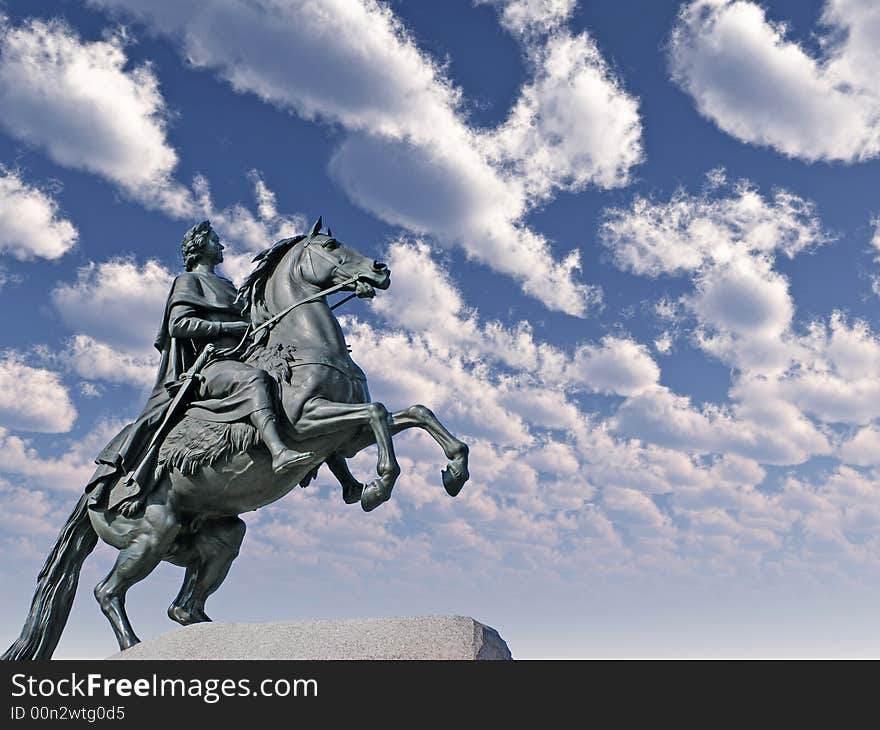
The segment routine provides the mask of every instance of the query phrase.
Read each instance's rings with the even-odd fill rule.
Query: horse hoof
[[[362,508],[365,512],[371,511],[386,501],[390,498],[390,493],[386,493],[385,489],[381,485],[376,482],[371,482],[368,486],[364,488],[360,500]]]
[[[124,651],[133,647],[142,642],[136,635],[132,634],[132,635],[127,637],[123,637],[118,640],[120,651]]]
[[[444,487],[448,494],[453,497],[457,496],[469,478],[469,474],[466,468],[461,468],[450,462],[447,467],[441,471],[441,475]]]
[[[189,611],[181,606],[171,605],[167,612],[170,619],[184,626],[199,623],[213,621],[202,611]]]
[[[364,485],[358,482],[356,482],[349,485],[344,485],[342,493],[343,499],[346,504],[354,504],[362,500],[361,499],[364,491]]]

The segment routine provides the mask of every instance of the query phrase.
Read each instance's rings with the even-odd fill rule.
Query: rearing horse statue
[[[84,493],[63,528],[39,574],[30,612],[20,636],[1,658],[6,659],[51,659],[69,615],[83,562],[100,538],[120,552],[110,573],[94,588],[96,597],[123,650],[139,642],[125,612],[125,593],[164,560],[186,568],[183,585],[168,610],[169,617],[183,625],[210,620],[204,611],[206,599],[221,586],[245,536],[245,523],[237,516],[276,501],[299,485],[307,485],[325,462],[341,485],[344,502],[370,511],[389,499],[400,472],[391,437],[403,430],[417,426],[433,436],[449,461],[442,473],[443,486],[455,497],[468,479],[468,447],[445,428],[428,408],[417,404],[396,413],[371,400],[364,373],[351,358],[340,325],[322,293],[329,289],[369,296],[390,286],[390,270],[321,231],[320,218],[308,235],[281,240],[255,258],[258,264],[241,289],[254,330],[264,326],[243,357],[274,377],[283,409],[285,440],[302,452],[312,452],[315,457],[280,476],[273,471],[271,457],[252,427],[245,423],[215,424],[183,416],[164,438],[158,455],[163,474],[138,514],[129,517],[115,507],[91,508]],[[373,443],[378,447],[377,477],[364,486],[351,474],[345,461]]]

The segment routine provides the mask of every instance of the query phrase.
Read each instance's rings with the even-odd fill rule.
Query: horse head
[[[239,290],[238,298],[244,305],[244,311],[251,316],[253,325],[259,325],[292,301],[301,300],[304,294],[311,295],[335,287],[335,291],[350,291],[361,297],[372,297],[377,289],[387,289],[390,285],[390,271],[384,263],[372,259],[339,241],[328,228],[327,234],[321,233],[322,221],[320,217],[308,234],[281,240],[255,257],[256,267],[248,276]],[[274,306],[267,301],[270,289],[283,296],[273,298],[287,301],[275,301]]]
[[[328,228],[326,233],[321,233],[322,219],[318,218],[307,236],[300,241],[297,246],[300,250],[299,258],[292,270],[292,275],[321,290],[344,283],[343,290],[356,292],[359,297],[373,297],[376,289],[386,290],[390,285],[390,271],[384,263],[370,258],[338,240]]]

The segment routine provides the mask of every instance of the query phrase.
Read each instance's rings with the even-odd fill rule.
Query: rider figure
[[[198,372],[199,387],[185,414],[201,420],[226,423],[247,419],[259,432],[272,457],[272,469],[277,473],[310,460],[315,455],[295,451],[287,447],[280,436],[276,421],[277,407],[274,381],[264,370],[224,355],[221,350],[237,346],[249,328],[241,313],[241,305],[235,302],[237,292],[232,282],[214,273],[215,266],[223,261],[223,245],[206,219],[191,228],[183,238],[182,251],[186,271],[174,279],[166,305],[162,324],[155,344],[162,354],[156,385],[141,416],[116,436],[97,458],[99,466],[86,489],[90,491],[103,482],[92,496],[92,504],[99,504],[110,478],[128,472],[129,479],[114,488],[108,506],[112,507],[124,502],[132,509],[152,490],[153,464],[145,464],[145,446],[163,419],[175,386],[207,344],[211,343],[219,353]]]
[[[167,330],[170,337],[189,343],[195,356],[210,341],[218,350],[236,347],[250,326],[241,316],[241,306],[235,303],[237,292],[231,281],[215,274],[214,267],[223,261],[223,246],[207,220],[189,230],[183,240],[182,251],[186,272],[177,278],[169,299]],[[207,364],[201,371],[200,386],[196,403],[186,412],[190,416],[210,421],[228,422],[247,416],[260,434],[272,457],[273,470],[278,473],[294,465],[308,461],[314,454],[296,452],[285,445],[280,436],[276,423],[275,383],[265,371],[244,362],[230,359],[217,359]],[[204,298],[201,302],[196,292],[200,292]]]

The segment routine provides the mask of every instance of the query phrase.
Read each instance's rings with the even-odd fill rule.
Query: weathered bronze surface
[[[122,650],[139,642],[125,612],[125,592],[165,560],[187,569],[181,590],[168,609],[169,617],[184,625],[210,620],[205,612],[205,600],[221,585],[245,535],[245,524],[237,515],[274,502],[299,485],[306,486],[325,462],[341,485],[343,501],[370,511],[388,500],[400,472],[391,437],[407,428],[421,427],[439,443],[449,461],[441,476],[446,492],[455,497],[468,479],[468,447],[449,432],[425,406],[417,405],[392,413],[370,397],[365,374],[351,358],[341,328],[326,298],[339,290],[369,298],[390,286],[390,270],[321,231],[320,218],[307,236],[283,239],[254,258],[257,266],[239,290],[213,270],[222,260],[223,247],[207,220],[193,227],[182,241],[186,271],[172,285],[156,344],[162,355],[156,384],[141,415],[118,434],[96,458],[98,466],[43,566],[25,627],[2,659],[46,659],[52,656],[68,617],[83,562],[100,538],[120,551],[112,571],[94,590]],[[351,474],[345,460],[374,443],[378,448],[377,478],[364,485]]]

